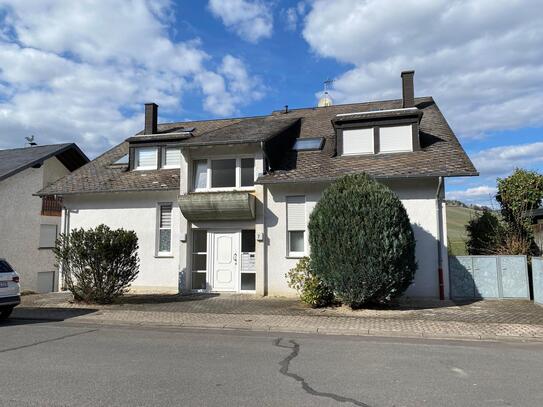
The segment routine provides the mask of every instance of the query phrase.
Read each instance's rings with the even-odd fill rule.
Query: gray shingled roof
[[[179,169],[167,169],[143,171],[128,171],[128,165],[113,165],[117,160],[128,154],[128,142],[125,141],[114,147],[89,163],[38,192],[38,195],[62,195],[84,193],[117,192],[140,191],[172,190],[179,189],[180,184],[179,177]],[[219,128],[239,122],[241,119],[226,119],[222,120],[196,121],[192,122],[159,124],[158,133],[175,132],[181,127],[196,127],[192,133],[196,137]]]
[[[268,116],[161,124],[158,128],[159,133],[177,132],[184,128],[194,128],[192,137],[178,141],[182,145],[197,145],[230,144],[265,141],[300,122],[299,138],[325,137],[323,151],[285,152],[282,161],[274,171],[259,178],[256,182],[263,183],[310,182],[331,180],[347,173],[364,172],[379,178],[438,176],[465,176],[478,175],[476,170],[464,151],[432,98],[415,98],[416,105],[423,113],[420,124],[421,150],[414,152],[357,156],[334,157],[335,133],[332,123],[337,114],[362,112],[402,108],[402,100],[394,100],[289,110],[288,114],[278,110]],[[123,142],[78,170],[41,191],[40,194],[65,194],[130,191],[179,190],[179,170],[128,171],[126,165],[111,165],[128,152],[128,142]]]
[[[68,167],[79,167],[90,160],[88,159],[74,143],[66,143],[64,144],[45,145],[12,149],[0,150],[0,181],[16,174],[28,168],[42,163],[50,157],[56,156]]]
[[[257,182],[264,183],[312,182],[333,180],[345,174],[364,172],[377,178],[392,178],[438,176],[468,176],[479,175],[432,98],[415,98],[415,104],[423,113],[420,125],[421,150],[413,152],[354,156],[334,156],[335,134],[331,121],[335,119],[337,114],[355,112],[397,109],[402,108],[402,100],[396,100],[343,105],[338,105],[322,108],[292,110],[289,115],[302,118],[301,137],[309,137],[324,136],[326,140],[323,150],[316,152],[301,152],[289,151],[284,157],[279,169],[260,177]]]

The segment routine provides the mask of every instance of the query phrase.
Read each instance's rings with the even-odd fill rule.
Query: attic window
[[[158,161],[158,147],[140,147],[135,149],[135,164],[134,166],[136,170],[156,170]]]
[[[128,165],[129,162],[128,153],[112,163],[114,165]]]
[[[293,147],[293,150],[298,151],[308,151],[321,150],[323,144],[324,138],[320,137],[321,138],[301,138],[297,139]]]

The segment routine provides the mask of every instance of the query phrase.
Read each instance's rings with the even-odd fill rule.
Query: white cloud
[[[89,155],[93,156],[142,127],[142,103],[156,101],[161,107],[161,115],[178,113],[182,108],[182,94],[197,91],[203,92],[203,108],[216,115],[228,115],[237,111],[240,107],[262,96],[260,80],[250,75],[242,61],[230,55],[224,58],[216,71],[210,68],[214,61],[202,48],[200,41],[173,42],[168,36],[167,28],[172,18],[169,0],[150,3],[144,0],[124,1],[68,0],[14,1],[0,0],[0,6],[5,10],[0,41],[0,148],[19,147],[27,135],[35,134],[39,144],[77,140]]]
[[[486,185],[482,185],[462,190],[448,191],[446,195],[447,199],[454,200],[459,200],[465,203],[472,204],[477,204],[489,206],[493,206],[495,202],[494,199],[497,191],[495,187],[490,186]]]
[[[273,29],[273,15],[270,6],[263,1],[257,0],[209,0],[208,8],[216,18],[221,19],[224,25],[235,32],[241,38],[250,42],[255,43],[262,39],[271,37]]]
[[[204,72],[196,76],[196,80],[200,85],[205,96],[204,101],[204,105],[207,110],[216,112],[218,114],[224,116],[231,115],[237,111],[236,106],[245,104],[249,101],[261,99],[264,95],[264,88],[258,77],[251,77],[248,73],[243,62],[241,60],[230,55],[226,55],[223,59],[217,71],[219,73],[211,72]]]
[[[469,177],[447,180],[448,191],[446,196],[450,199],[458,199],[467,203],[473,203],[490,206],[496,206],[493,196],[496,192],[496,188],[487,185],[496,185],[496,177],[504,178],[508,176],[517,168],[533,169],[539,171],[543,168],[543,142],[534,142],[525,144],[502,146],[485,149],[471,155],[471,159],[480,173],[480,177],[473,178]],[[448,190],[452,187],[454,190]]]
[[[516,167],[525,168],[543,168],[543,142],[536,142],[534,143],[514,145],[495,147],[483,150],[471,156],[472,160],[482,176],[488,177],[492,176],[497,177],[502,177],[506,176],[513,171]]]
[[[400,97],[400,70],[416,69],[416,95],[433,95],[438,101],[456,131],[461,135],[476,137],[485,132],[543,125],[543,96],[541,80],[543,76],[543,17],[538,2],[527,0],[460,0],[453,2],[446,0],[406,0],[401,2],[373,0],[317,0],[311,4],[311,9],[305,18],[304,37],[318,56],[329,57],[354,66],[335,79],[333,97],[340,102],[345,102]]]

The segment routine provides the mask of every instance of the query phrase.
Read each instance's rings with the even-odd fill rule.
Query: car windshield
[[[10,265],[5,261],[4,260],[0,260],[0,273],[10,273],[14,272]]]

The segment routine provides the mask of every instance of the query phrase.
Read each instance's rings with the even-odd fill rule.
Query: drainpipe
[[[69,231],[69,216],[70,212],[68,208],[65,206],[63,206],[64,212],[63,233],[66,237],[68,235]],[[61,263],[59,266],[59,277],[58,275],[59,283],[59,291],[65,291],[66,287],[64,283],[63,272],[64,274],[64,265]]]
[[[437,225],[438,225],[437,232],[437,240],[438,270],[439,292],[439,296],[440,300],[445,300],[444,283],[443,267],[442,244],[443,237],[442,218],[442,212],[441,191],[443,187],[443,177],[439,177],[437,192],[436,190],[436,203]]]
[[[268,173],[268,166],[269,162],[268,157],[265,150],[265,145],[264,141],[261,141],[260,144],[261,150],[263,154],[264,160],[263,173],[266,174]]]

